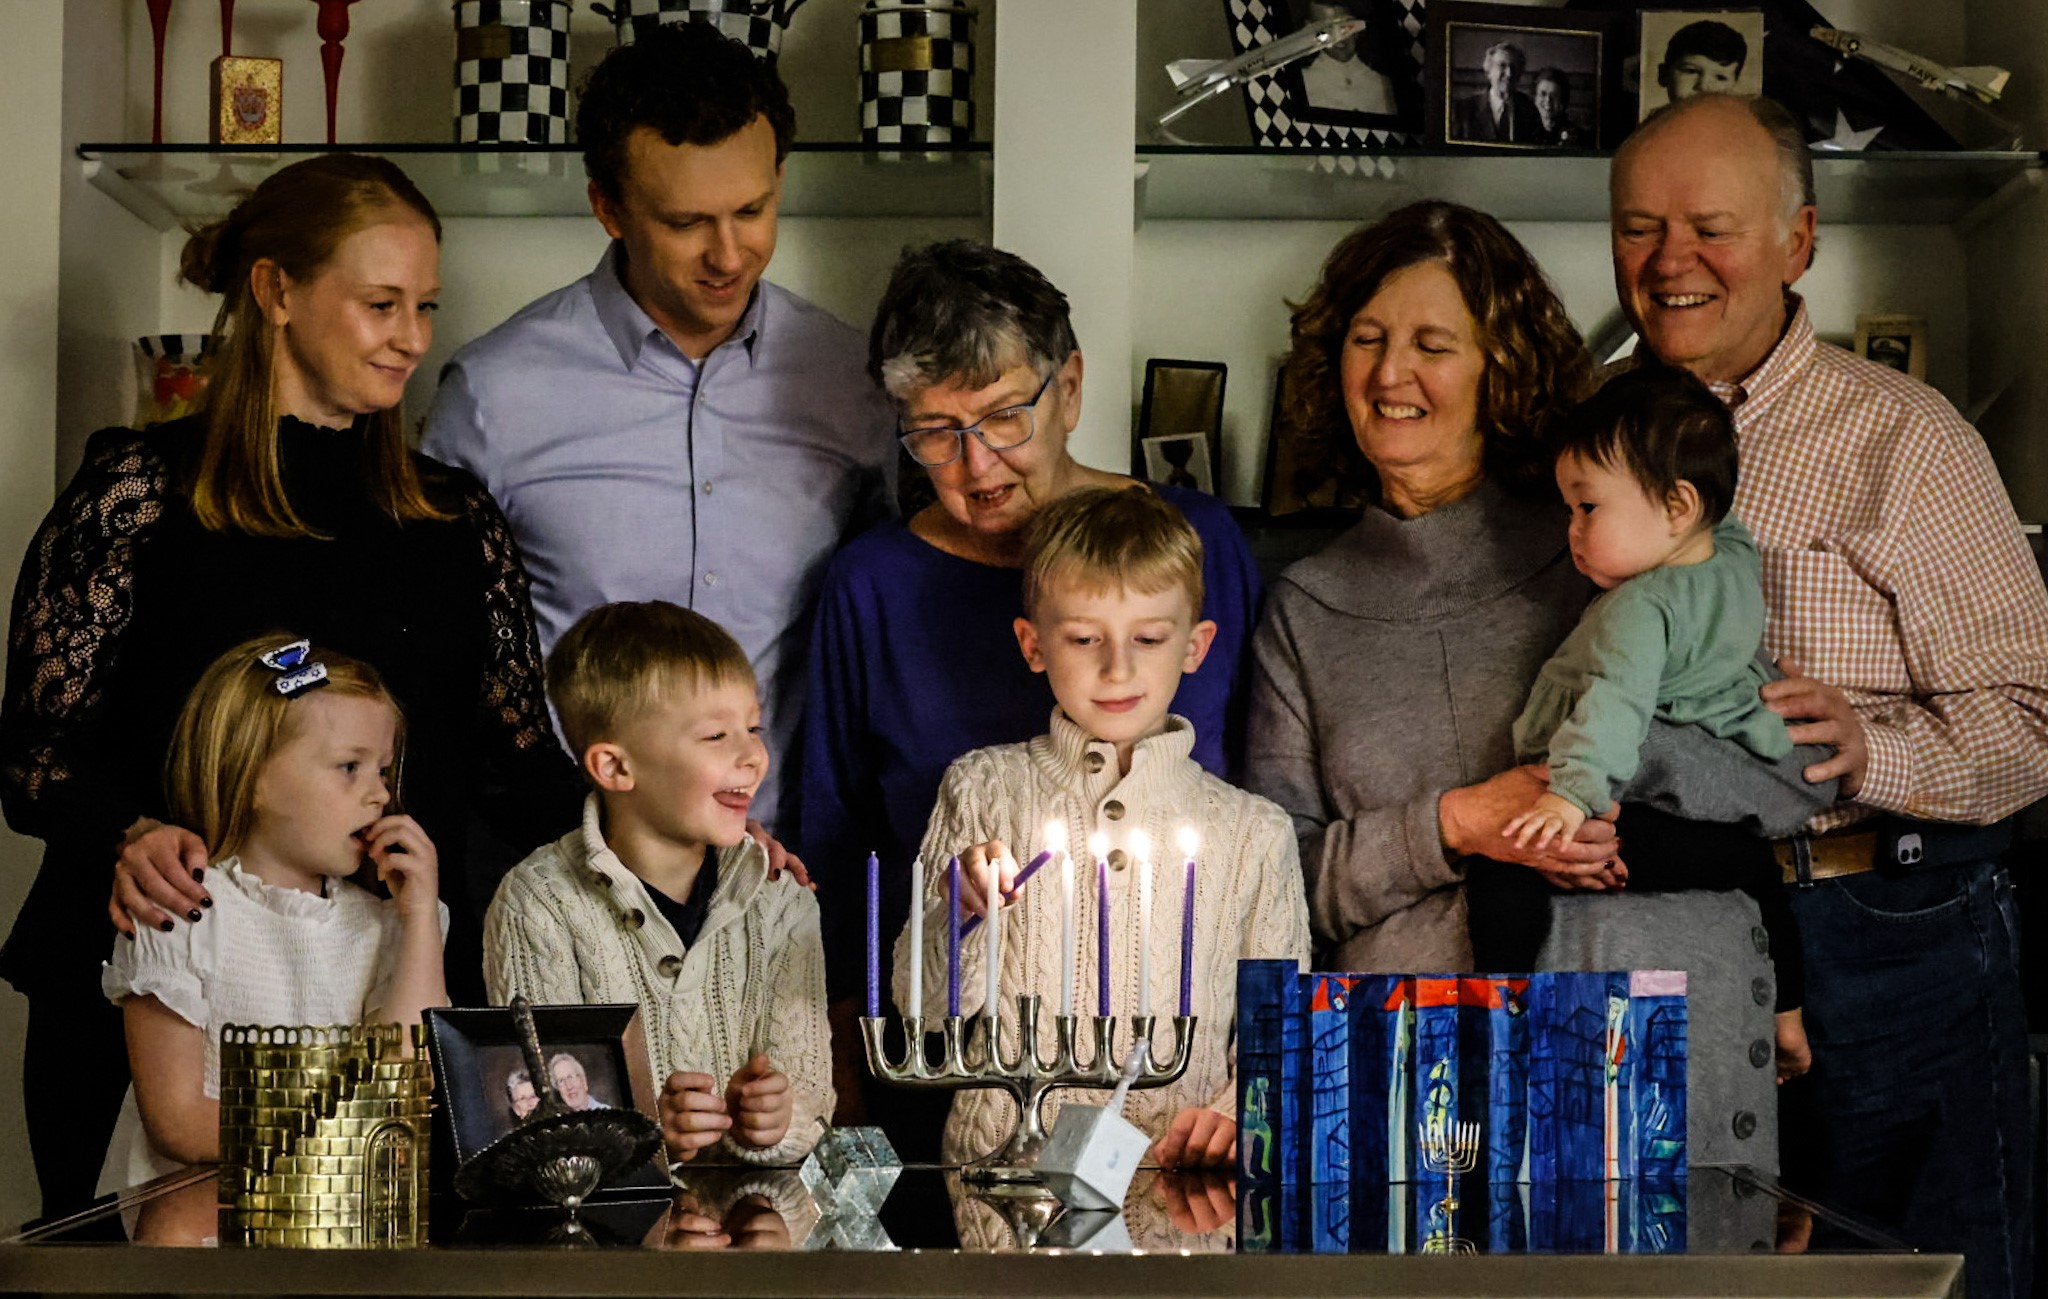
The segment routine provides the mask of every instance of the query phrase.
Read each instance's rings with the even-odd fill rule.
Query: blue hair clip
[[[263,665],[281,674],[274,684],[277,692],[289,699],[328,682],[328,670],[324,664],[310,659],[310,641],[302,639],[260,654],[258,659]]]

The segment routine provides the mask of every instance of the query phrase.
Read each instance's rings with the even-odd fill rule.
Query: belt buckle
[[[1812,846],[1811,836],[1803,831],[1794,835],[1791,840],[1794,861],[1795,887],[1808,891],[1814,887]]]

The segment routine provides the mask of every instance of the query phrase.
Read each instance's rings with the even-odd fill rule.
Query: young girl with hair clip
[[[425,1008],[447,1004],[441,950],[448,909],[437,901],[438,865],[434,845],[415,820],[395,810],[404,718],[374,668],[278,631],[234,646],[205,671],[178,718],[166,765],[166,800],[173,818],[203,838],[210,862],[202,879],[215,903],[208,923],[118,937],[102,978],[103,991],[123,1012],[133,1080],[101,1173],[102,1194],[219,1156],[219,1039],[225,1024],[419,1023]],[[372,872],[391,894],[386,900],[349,880]]]
[[[581,786],[550,728],[526,575],[504,516],[476,478],[409,450],[399,400],[430,345],[439,284],[439,227],[432,208],[399,168],[382,158],[330,153],[279,168],[220,221],[193,233],[183,252],[182,277],[221,298],[206,406],[191,417],[145,429],[109,428],[92,435],[79,468],[31,542],[15,589],[0,726],[0,802],[13,829],[46,841],[42,867],[0,957],[0,974],[29,998],[22,1102],[47,1213],[86,1202],[129,1078],[120,1017],[99,993],[108,919],[121,931],[211,925],[208,839],[163,803],[161,771],[179,709],[208,665],[235,643],[280,625],[374,665],[407,714],[416,764],[407,805],[442,850],[441,886],[453,914],[447,972],[456,1000],[482,1003],[481,908],[518,852],[471,835],[481,825],[519,846],[555,837],[576,822]]]

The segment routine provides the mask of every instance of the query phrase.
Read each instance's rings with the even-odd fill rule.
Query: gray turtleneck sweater
[[[1289,811],[1296,829],[1321,968],[1358,971],[1462,971],[1471,964],[1460,860],[1446,857],[1439,835],[1437,800],[1446,789],[1480,782],[1514,765],[1511,729],[1540,667],[1575,624],[1592,588],[1570,563],[1564,507],[1556,499],[1523,500],[1487,482],[1467,496],[1408,521],[1376,508],[1326,550],[1287,569],[1271,593],[1255,642],[1246,785]]]

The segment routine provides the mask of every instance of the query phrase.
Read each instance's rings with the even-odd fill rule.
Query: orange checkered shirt
[[[1711,385],[1732,410],[1742,459],[1734,509],[1759,542],[1767,610],[1764,647],[1771,656],[1796,658],[1812,676],[1842,688],[1864,722],[1870,758],[1859,795],[1816,816],[1808,828],[1816,833],[1887,812],[1937,821],[1989,823],[2048,793],[2048,595],[1983,439],[1940,394],[1917,380],[1816,340],[1803,301],[1789,294],[1794,315],[1765,363],[1740,383]]]

